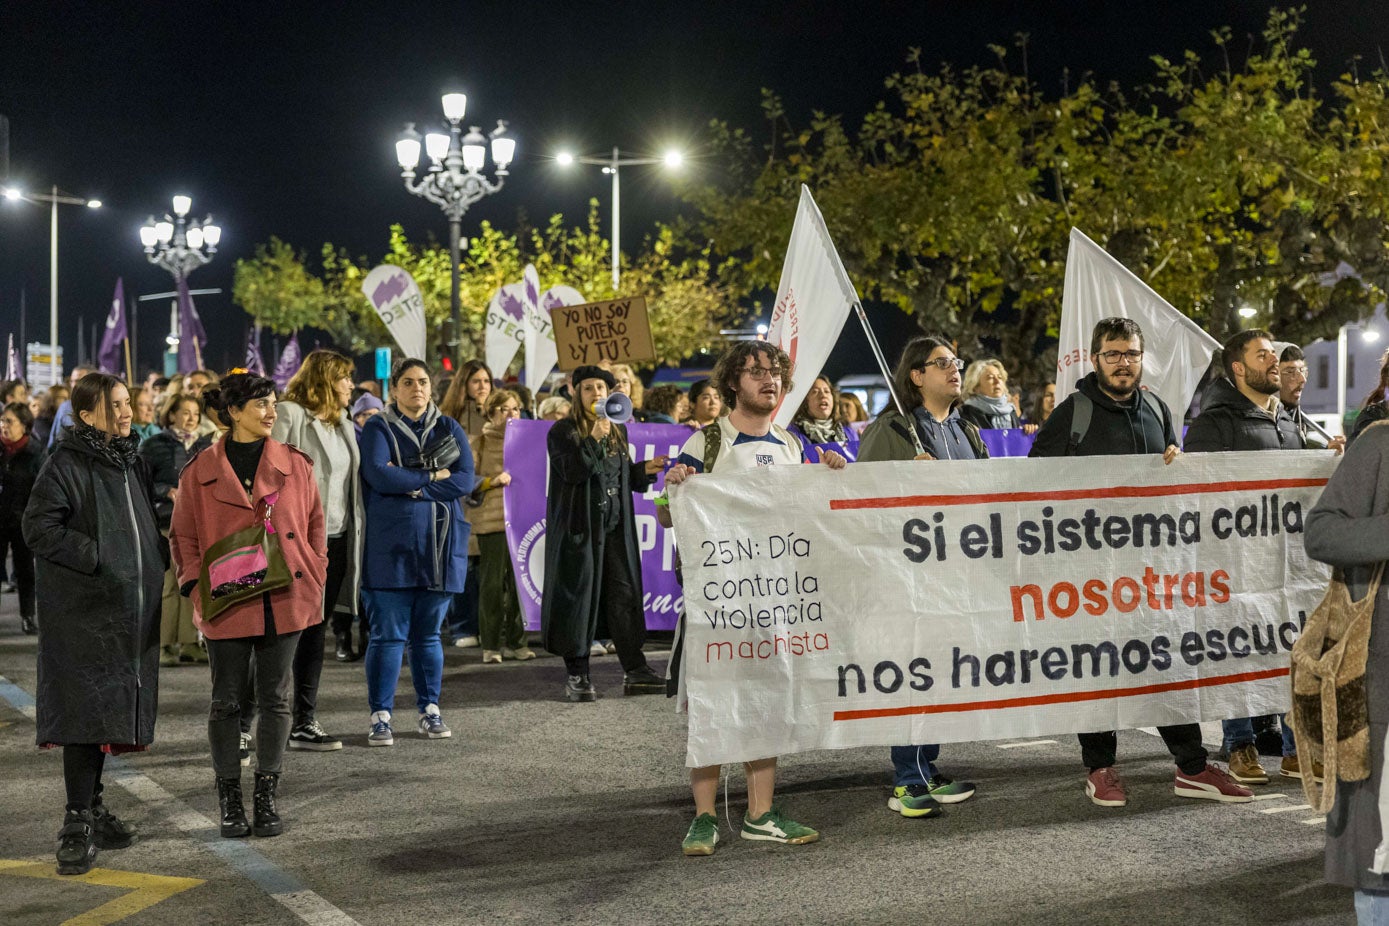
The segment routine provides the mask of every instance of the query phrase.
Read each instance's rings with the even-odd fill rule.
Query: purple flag
[[[243,365],[249,372],[261,376],[265,375],[265,367],[260,347],[260,340],[261,326],[257,324],[248,329],[248,339],[245,359]]]
[[[122,345],[129,337],[127,317],[124,303],[122,279],[118,278],[109,312],[105,322],[105,329],[97,357],[98,368],[103,372],[117,374],[124,372]]]
[[[301,353],[296,331],[287,342],[271,377],[274,381],[278,390],[282,391],[286,388],[289,381],[301,365]]]
[[[23,379],[20,355],[14,343],[14,336],[11,332],[8,338],[5,379],[11,381]]]
[[[185,278],[180,276],[177,280],[177,298],[179,327],[178,372],[185,374],[204,367],[202,352],[207,342],[207,336],[195,307]]]

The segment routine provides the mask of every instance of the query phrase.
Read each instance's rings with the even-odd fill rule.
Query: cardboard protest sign
[[[1188,454],[1165,466],[1157,455],[1112,457],[1082,467],[1067,459],[858,463],[837,472],[818,466],[769,467],[726,475],[696,475],[672,492],[671,505],[685,579],[683,686],[690,714],[686,764],[696,767],[824,748],[984,740],[1167,725],[1287,711],[1289,651],[1326,588],[1329,570],[1305,554],[1302,525],[1336,464],[1329,451]]]
[[[561,307],[552,310],[551,317],[561,370],[572,371],[580,366],[604,362],[627,363],[654,361],[656,357],[648,319],[646,301],[642,296]]]

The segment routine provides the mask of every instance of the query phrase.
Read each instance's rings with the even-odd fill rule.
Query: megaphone
[[[612,393],[604,401],[593,404],[592,410],[596,417],[608,420],[618,424],[625,424],[631,421],[633,417],[633,404],[630,398],[622,393]]]

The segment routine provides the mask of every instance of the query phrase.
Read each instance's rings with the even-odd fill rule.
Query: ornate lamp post
[[[157,221],[152,215],[140,229],[140,239],[150,263],[168,270],[174,277],[176,282],[187,277],[191,271],[209,263],[219,244],[222,231],[210,215],[200,221],[195,219],[188,223],[186,217],[191,208],[191,198],[183,194],[172,197],[173,217],[166,214]]]
[[[430,163],[425,175],[416,181],[421,151],[420,137],[410,122],[396,145],[397,158],[407,191],[440,206],[447,216],[450,227],[451,285],[450,306],[451,330],[448,342],[456,363],[462,330],[459,285],[459,266],[461,258],[461,221],[468,208],[488,195],[500,191],[515,153],[516,141],[505,135],[507,123],[501,119],[486,137],[478,126],[471,126],[465,135],[461,124],[466,111],[466,94],[450,93],[442,96],[442,107],[449,124],[448,133],[430,132],[424,138],[424,149]],[[489,139],[496,180],[491,181],[482,173],[487,155]]]
[[[555,157],[555,162],[564,168],[576,163],[601,167],[603,173],[611,176],[611,245],[612,283],[614,291],[618,291],[620,279],[620,206],[619,169],[623,167],[661,164],[670,170],[678,169],[683,163],[683,155],[674,149],[659,157],[625,156],[614,146],[611,156],[574,155],[568,152],[560,152]]]

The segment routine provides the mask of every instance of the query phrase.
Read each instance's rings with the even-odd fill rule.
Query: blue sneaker
[[[443,722],[436,705],[427,705],[425,712],[420,714],[418,725],[419,732],[424,736],[431,739],[451,737],[451,731]]]
[[[368,746],[392,746],[394,742],[392,728],[390,723],[391,715],[386,711],[379,711],[372,714],[371,730],[367,739]]]

